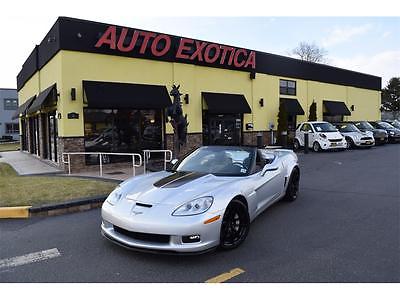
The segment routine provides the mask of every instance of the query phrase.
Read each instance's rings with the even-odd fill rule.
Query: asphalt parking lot
[[[63,216],[22,220],[0,220],[0,282],[202,282],[238,267],[245,272],[233,277],[227,282],[400,282],[400,144],[383,146],[362,150],[349,150],[344,152],[299,154],[301,169],[301,181],[299,199],[293,203],[276,203],[252,223],[248,239],[239,249],[227,252],[219,251],[198,256],[168,256],[133,252],[117,246],[103,239],[100,233],[100,209]],[[28,264],[10,265],[5,259],[54,248],[60,253],[52,258]]]

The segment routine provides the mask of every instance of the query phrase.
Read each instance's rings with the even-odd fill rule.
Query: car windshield
[[[400,121],[396,120],[395,119],[392,123],[393,126],[399,129],[400,129]]]
[[[338,124],[338,128],[340,132],[360,132],[360,130],[353,124],[340,124],[339,126]]]
[[[361,122],[358,122],[354,124],[360,129],[369,130],[373,130],[374,128],[371,124],[365,121]]]
[[[378,124],[382,127],[386,129],[394,129],[395,127],[389,124],[390,123],[382,122],[378,122]]]
[[[316,132],[336,132],[337,130],[332,124],[328,123],[320,122],[322,123],[314,123],[312,124]]]
[[[220,176],[245,176],[249,174],[255,152],[253,148],[237,147],[209,146],[205,146],[196,150],[181,160],[178,164],[173,167],[172,171],[181,171],[192,172],[209,173]]]

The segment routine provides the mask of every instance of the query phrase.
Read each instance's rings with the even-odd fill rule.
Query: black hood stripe
[[[178,187],[187,183],[194,180],[206,175],[206,174],[202,173],[190,172],[176,172],[176,173],[161,179],[153,184],[155,187],[166,188],[173,188]]]

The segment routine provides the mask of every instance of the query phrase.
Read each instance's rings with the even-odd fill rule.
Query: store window
[[[19,132],[19,124],[17,123],[6,123],[5,125],[6,129],[5,127],[5,133],[8,134],[18,134]]]
[[[16,110],[18,107],[18,100],[16,99],[4,99],[4,110]]]
[[[145,149],[163,149],[163,143],[162,110],[145,110],[123,109],[84,109],[85,152],[103,152],[138,153]],[[114,157],[118,160],[132,160],[128,156]],[[86,164],[98,163],[87,158]]]
[[[281,78],[280,83],[280,94],[283,95],[296,95],[296,81],[286,80],[282,80]]]

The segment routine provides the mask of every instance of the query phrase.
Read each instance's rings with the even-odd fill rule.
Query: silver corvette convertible
[[[178,161],[173,161],[170,170],[136,176],[120,184],[108,197],[102,207],[102,218],[101,231],[106,238],[122,246],[138,250],[172,253],[200,253],[219,247],[223,249],[231,249],[240,245],[246,238],[252,221],[263,211],[272,204],[281,199],[292,201],[296,200],[299,187],[300,172],[296,154],[289,150],[271,150],[242,146],[205,146],[197,149]]]

